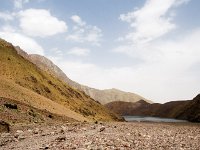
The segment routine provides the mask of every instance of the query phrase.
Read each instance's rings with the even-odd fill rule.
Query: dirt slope
[[[1,115],[0,116],[0,120],[3,120],[11,125],[18,123],[23,124],[42,123],[53,123],[58,122],[56,123],[63,122],[74,122],[75,120],[71,118],[67,117],[62,114],[61,115],[57,115],[46,110],[36,109],[38,108],[32,107],[33,106],[21,102],[6,98],[0,97],[0,111]]]
[[[0,74],[1,82],[5,84],[0,84],[1,97],[5,97],[28,103],[39,109],[48,109],[49,111],[53,111],[60,114],[67,114],[74,118],[78,120],[101,120],[105,121],[118,120],[118,119],[115,115],[111,113],[104,107],[92,99],[83,92],[77,90],[71,87],[67,84],[55,77],[40,69],[32,63],[18,54],[14,47],[9,43],[3,40],[0,40]]]

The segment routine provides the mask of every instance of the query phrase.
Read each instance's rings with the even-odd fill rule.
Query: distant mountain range
[[[120,115],[124,116],[128,115],[135,116],[149,116],[167,118],[173,118],[187,120],[193,122],[200,122],[200,94],[193,99],[194,100],[178,101],[174,101],[168,102],[164,104],[155,103],[153,104],[148,103],[145,101],[141,100],[137,102],[133,103],[127,102],[118,101],[109,103],[105,105],[107,108]]]
[[[118,121],[122,119],[113,113],[112,113],[102,105],[97,102],[81,91],[73,88],[69,85],[58,78],[50,74],[45,70],[41,69],[27,59],[24,58],[26,53],[21,51],[21,55],[18,54],[15,47],[11,44],[1,39],[0,40],[0,95],[1,99],[7,101],[8,105],[13,105],[19,103],[20,108],[16,109],[19,111],[12,111],[20,115],[24,114],[21,113],[24,106],[29,106],[31,110],[33,108],[40,114],[44,116],[48,111],[49,114],[53,114],[61,116],[65,116],[72,119],[80,121],[94,121],[98,120],[107,121]],[[4,107],[4,104],[0,111],[0,120],[4,118],[2,114],[12,108]],[[8,120],[11,122],[17,122],[17,120]],[[38,109],[45,112],[39,113]]]
[[[68,78],[66,74],[57,66],[50,60],[47,58],[43,56],[34,54],[29,54],[29,55],[21,49],[19,48],[21,47],[16,47],[16,49],[20,55],[27,59],[33,63],[41,69],[46,71],[52,75],[56,77],[65,82],[74,88],[84,92],[95,100],[99,102],[104,105],[105,104],[115,101],[134,102],[141,100],[148,101],[146,102],[152,103],[152,101],[145,99],[145,98],[134,93],[127,92],[121,91],[117,89],[112,89],[100,90],[83,85],[80,84]]]

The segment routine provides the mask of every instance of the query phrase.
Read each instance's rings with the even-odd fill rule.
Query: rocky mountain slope
[[[41,110],[45,110],[51,113],[68,117],[77,120],[81,121],[88,120],[101,120],[105,121],[118,120],[117,116],[116,116],[104,107],[92,99],[83,92],[76,90],[54,76],[40,69],[32,63],[18,54],[16,50],[13,45],[1,39],[0,40],[0,83],[0,97],[11,99]]]
[[[144,100],[151,103],[152,102],[134,93],[126,92],[115,89],[100,90],[86,86],[80,84],[68,78],[62,70],[52,62],[48,59],[46,57],[34,54],[31,54],[29,55],[22,50],[18,47],[16,47],[16,49],[20,55],[21,55],[39,67],[39,68],[48,72],[52,75],[64,81],[76,89],[83,91],[88,95],[94,99],[102,104],[105,104],[114,101],[115,101],[136,102],[140,100]]]
[[[168,102],[164,104],[155,103],[153,104],[148,103],[142,100],[134,103],[117,101],[118,102],[112,102],[105,105],[107,108],[120,115],[124,115],[143,116],[150,116],[168,118],[174,118],[186,120],[194,122],[200,122],[200,95],[199,93],[193,100],[181,101],[174,101]]]
[[[193,100],[189,101],[187,105],[182,109],[177,117],[178,118],[184,119],[194,122],[200,122],[200,94],[198,94]]]

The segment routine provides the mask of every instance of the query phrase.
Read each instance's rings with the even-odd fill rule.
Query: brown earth
[[[77,121],[73,119],[65,116],[66,115],[58,115],[54,113],[52,113],[46,110],[39,109],[18,101],[9,99],[7,98],[0,97],[0,120],[3,120],[10,125],[19,124],[23,124],[42,123],[46,122],[47,123],[51,123],[59,122],[61,123],[74,122]]]

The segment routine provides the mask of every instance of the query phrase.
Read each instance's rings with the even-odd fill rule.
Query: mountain
[[[164,104],[154,103],[155,104],[146,103],[148,102],[142,100],[134,103],[128,102],[120,102],[122,101],[112,102],[105,105],[108,109],[109,109],[118,114],[123,116],[127,115],[138,116],[149,116],[167,118],[173,118],[186,120],[194,122],[200,122],[200,94],[193,99],[194,100],[178,101],[174,101],[168,102]]]
[[[31,54],[29,55],[22,50],[18,47],[16,47],[16,49],[20,55],[29,60],[41,69],[46,71],[50,73],[52,75],[56,77],[65,82],[74,88],[84,92],[95,100],[99,102],[104,105],[105,104],[114,101],[115,101],[136,102],[140,100],[144,100],[148,102],[152,103],[152,102],[136,94],[128,92],[126,92],[115,89],[100,90],[86,86],[80,84],[68,78],[64,72],[57,66],[51,61],[48,59],[46,57],[35,54]]]
[[[179,114],[179,115],[175,117],[179,118],[184,119],[194,122],[200,122],[200,94],[198,94],[193,100],[189,101],[187,105],[182,110]]]
[[[0,40],[0,88],[0,97],[13,100],[35,108],[35,109],[44,110],[57,115],[64,116],[77,120],[82,121],[89,121],[96,120],[109,121],[120,120],[116,115],[112,113],[103,106],[91,98],[83,92],[73,88],[67,84],[56,77],[39,68],[27,59],[18,54],[15,47],[11,44],[1,39]],[[26,53],[22,54],[26,56]]]
[[[149,106],[151,104],[143,100],[140,100],[134,103],[132,102],[128,102],[116,101],[105,104],[106,107],[110,110],[111,110],[116,113],[123,116],[129,115],[133,115],[133,114],[137,116],[138,115],[142,114],[145,112],[141,113],[143,111],[140,109],[147,107],[145,106]]]

